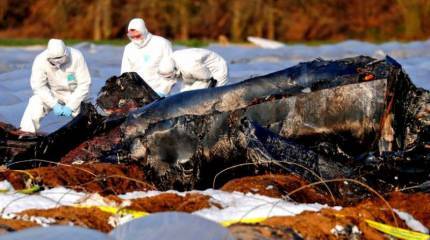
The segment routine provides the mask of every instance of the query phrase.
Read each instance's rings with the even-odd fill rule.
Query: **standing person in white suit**
[[[20,125],[22,131],[34,133],[39,129],[41,119],[52,109],[57,116],[75,117],[79,112],[81,102],[87,98],[91,82],[91,78],[84,57],[80,51],[70,47],[66,47],[63,41],[58,39],[49,40],[47,49],[38,55],[33,62],[30,84],[33,91],[33,95],[29,100],[27,107],[23,115]]]
[[[126,45],[123,56],[121,68],[121,74],[125,72],[137,72],[149,86],[156,91],[159,95],[163,96],[169,93],[175,82],[170,79],[166,79],[158,74],[158,70],[159,64],[162,58],[170,56],[172,52],[172,47],[169,41],[162,37],[154,35],[148,32],[148,31],[142,18],[134,18],[129,22],[127,36],[130,38],[131,42]]]
[[[159,74],[167,78],[176,79],[182,82],[181,92],[186,91],[211,87],[216,87],[225,85],[228,81],[229,72],[227,63],[221,56],[214,52],[206,49],[194,48],[178,50],[172,54],[170,58],[164,58],[160,64],[159,70]]]

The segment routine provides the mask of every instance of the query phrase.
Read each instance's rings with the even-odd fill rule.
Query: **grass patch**
[[[177,45],[181,45],[189,47],[206,47],[212,42],[207,40],[194,39],[190,39],[188,40],[177,40],[173,42],[173,43]]]
[[[299,42],[301,41],[293,42],[286,42],[285,44],[291,45],[295,45],[302,44],[308,46],[318,46],[330,44],[335,44],[343,41],[326,40],[313,40],[311,41],[305,41]]]

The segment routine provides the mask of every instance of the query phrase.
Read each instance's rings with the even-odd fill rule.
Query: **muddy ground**
[[[272,217],[257,224],[235,224],[228,227],[238,239],[298,239],[302,237],[306,239],[386,239],[385,235],[367,225],[366,219],[372,220],[404,228],[408,228],[402,219],[393,218],[393,214],[387,204],[377,197],[365,199],[350,205],[345,205],[346,200],[334,193],[334,203],[331,195],[322,187],[311,187],[305,188],[290,196],[287,194],[308,184],[299,177],[294,175],[262,175],[235,179],[223,185],[220,189],[227,191],[249,192],[284,199],[290,198],[299,203],[308,203],[317,202],[330,205],[343,205],[343,210],[324,209],[318,212],[307,212],[291,217]],[[58,186],[63,186],[84,192],[97,193],[118,204],[128,201],[127,209],[152,213],[166,211],[174,211],[191,212],[210,207],[223,208],[210,200],[209,196],[196,193],[189,193],[183,196],[172,193],[164,193],[155,196],[128,200],[119,199],[116,195],[133,191],[155,190],[156,188],[145,181],[145,174],[136,166],[115,165],[107,164],[89,164],[87,165],[63,165],[52,167],[45,167],[24,171],[3,170],[0,174],[0,179],[6,179],[11,182],[15,189],[23,189],[31,182],[47,188]],[[39,225],[44,221],[49,220],[48,224],[67,224],[85,227],[107,232],[113,229],[112,220],[113,215],[97,208],[80,208],[64,206],[46,210],[27,210],[18,214],[12,219],[0,218],[0,232],[5,233]],[[382,194],[391,207],[409,213],[428,228],[430,228],[430,203],[430,193],[411,193],[393,192]],[[33,217],[44,217],[39,222]],[[340,231],[334,231],[336,226],[344,230]]]

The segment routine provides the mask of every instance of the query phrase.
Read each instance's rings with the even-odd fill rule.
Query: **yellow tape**
[[[131,209],[120,208],[105,206],[99,206],[98,208],[103,211],[108,212],[115,214],[124,214],[124,215],[128,214],[133,216],[133,218],[138,218],[143,217],[149,215],[149,212],[131,210]]]
[[[235,220],[229,220],[220,222],[220,224],[224,226],[225,227],[227,227],[233,224],[239,223],[243,223],[254,224],[259,223],[267,219],[267,217],[262,217],[258,218],[247,218]]]
[[[33,185],[32,187],[24,189],[18,190],[15,192],[26,194],[31,194],[37,192],[41,190],[41,187],[37,185]]]
[[[400,228],[395,227],[377,222],[370,220],[365,220],[369,225],[369,226],[374,228],[380,231],[398,238],[408,240],[428,240],[430,239],[430,235],[418,232],[416,232]]]
[[[149,215],[149,213],[148,212],[138,211],[122,208],[113,207],[107,206],[92,206],[80,205],[76,205],[76,207],[85,208],[89,208],[94,207],[99,209],[102,211],[113,214],[119,214],[126,215],[128,214],[133,216],[133,218],[138,218],[143,217]]]
[[[39,191],[43,189],[41,187],[37,185],[33,185],[32,187],[24,189],[17,190],[14,192],[25,194],[31,194]],[[7,193],[11,190],[9,189],[0,189],[0,193]]]

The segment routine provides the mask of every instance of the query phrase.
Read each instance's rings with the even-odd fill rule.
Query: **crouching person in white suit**
[[[52,109],[57,116],[75,117],[80,112],[80,103],[87,98],[91,82],[91,78],[84,58],[81,52],[76,49],[70,47],[66,47],[62,40],[54,39],[49,40],[47,49],[38,55],[35,59],[32,68],[30,83],[33,91],[33,95],[30,99],[22,118],[20,126],[22,131],[34,133],[39,129],[41,119],[47,115]]]
[[[133,18],[128,25],[128,31],[127,35],[131,41],[130,43],[125,46],[121,68],[121,74],[125,72],[137,72],[149,86],[161,96],[167,95],[170,91],[175,82],[170,79],[164,78],[158,74],[158,70],[161,59],[170,56],[172,52],[172,47],[170,42],[166,39],[160,36],[152,35],[147,29],[144,21],[140,18]]]
[[[159,70],[159,74],[167,78],[176,79],[182,82],[181,92],[186,91],[211,87],[216,87],[225,85],[228,81],[228,74],[229,76],[228,66],[225,60],[219,55],[212,51],[206,49],[190,48],[191,49],[176,50],[171,56],[171,58],[164,58],[160,64]]]

